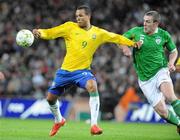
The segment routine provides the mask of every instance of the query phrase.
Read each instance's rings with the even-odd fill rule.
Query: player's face
[[[77,12],[75,14],[77,23],[81,28],[85,28],[89,25],[90,21],[90,15],[86,14],[85,10],[84,9],[80,9],[75,11]]]
[[[144,32],[148,34],[153,34],[155,31],[158,25],[158,23],[153,21],[153,17],[151,16],[146,16],[145,14],[144,19]]]

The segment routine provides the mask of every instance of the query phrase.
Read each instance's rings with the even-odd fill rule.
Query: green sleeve
[[[176,46],[172,39],[171,35],[167,32],[165,32],[166,38],[166,48],[169,49],[167,50],[171,52],[172,51],[176,48]]]

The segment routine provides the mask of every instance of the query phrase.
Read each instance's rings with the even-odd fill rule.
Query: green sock
[[[176,100],[171,103],[171,104],[174,110],[178,117],[180,117],[180,100]]]
[[[172,111],[168,110],[168,117],[164,119],[167,121],[167,122],[177,126],[178,125],[180,124],[180,121],[178,117],[174,115]]]
[[[99,93],[97,92],[91,92],[89,93],[90,97],[95,97],[99,96]]]

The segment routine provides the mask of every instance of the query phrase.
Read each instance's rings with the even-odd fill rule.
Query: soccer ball
[[[29,47],[33,44],[34,40],[34,36],[31,31],[26,29],[23,29],[19,31],[16,36],[16,42],[18,46],[25,47]]]

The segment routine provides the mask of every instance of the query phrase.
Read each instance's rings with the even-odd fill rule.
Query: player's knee
[[[96,92],[96,88],[92,85],[91,85],[88,87],[88,91],[91,92]]]
[[[53,105],[57,102],[55,100],[51,100],[47,98],[48,99],[46,99],[49,105]]]
[[[48,95],[46,99],[49,105],[54,105],[55,104],[57,100],[53,98],[52,98],[49,96]]]
[[[59,97],[53,94],[48,92],[47,97],[46,99],[49,104],[50,105],[54,105],[56,102],[58,98]]]
[[[87,83],[86,88],[88,91],[89,92],[96,92],[97,90],[97,86],[95,81],[93,80],[89,80]]]

